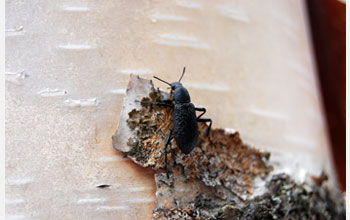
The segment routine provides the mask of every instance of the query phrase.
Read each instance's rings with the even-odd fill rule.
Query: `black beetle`
[[[168,84],[171,88],[171,95],[174,99],[164,100],[160,102],[145,101],[141,101],[142,104],[153,104],[170,107],[174,109],[173,114],[173,128],[168,135],[166,139],[165,148],[165,167],[168,176],[167,163],[167,148],[172,138],[172,134],[174,133],[176,143],[180,149],[184,154],[189,154],[198,144],[199,134],[197,122],[209,122],[208,129],[206,135],[209,136],[210,129],[212,124],[212,120],[208,118],[201,118],[205,113],[207,109],[196,107],[191,103],[190,96],[187,90],[180,82],[185,72],[185,66],[183,72],[178,82],[169,83],[155,76],[154,78],[164,83]],[[198,116],[196,116],[196,111],[203,112]]]

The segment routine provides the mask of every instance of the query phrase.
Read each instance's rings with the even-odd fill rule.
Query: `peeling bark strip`
[[[113,137],[113,146],[136,163],[144,167],[151,167],[156,171],[155,180],[157,185],[156,202],[156,208],[153,215],[155,219],[345,219],[345,210],[342,197],[335,199],[334,194],[338,193],[337,188],[331,193],[323,183],[308,183],[298,184],[289,176],[285,174],[271,175],[273,168],[269,163],[270,153],[260,151],[243,143],[238,132],[226,132],[222,129],[212,129],[209,137],[204,136],[207,125],[199,124],[200,137],[198,146],[188,155],[182,154],[173,139],[168,150],[168,167],[171,173],[169,180],[164,172],[165,151],[164,146],[166,137],[172,128],[172,109],[153,105],[141,105],[134,100],[146,100],[157,101],[168,98],[169,94],[154,89],[152,82],[132,75],[124,102],[124,106],[117,132]]]

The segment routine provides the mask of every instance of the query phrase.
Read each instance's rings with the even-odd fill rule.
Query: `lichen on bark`
[[[269,157],[269,153],[262,152],[243,143],[241,140],[238,132],[228,133],[221,129],[212,129],[208,138],[205,134],[207,129],[207,124],[199,124],[200,137],[198,146],[188,155],[182,154],[173,139],[169,148],[168,159],[168,166],[170,171],[176,168],[180,170],[186,181],[193,180],[198,180],[208,187],[212,187],[217,190],[217,195],[224,199],[228,198],[233,194],[247,194],[251,193],[251,187],[253,179],[258,176],[264,179],[273,168],[265,163]],[[172,116],[173,110],[168,107],[162,107],[155,105],[143,104],[140,110],[133,109],[129,114],[129,118],[127,122],[130,128],[135,131],[134,136],[129,138],[128,145],[132,146],[132,150],[127,154],[143,166],[158,169],[164,168],[165,154],[164,144],[166,137],[172,128]],[[150,96],[143,99],[145,101],[160,101],[161,98],[158,92],[153,92],[148,95]]]
[[[207,128],[207,124],[199,123],[199,142],[197,147],[188,155],[183,154],[177,146],[173,138],[168,149],[168,167],[170,174],[169,179],[165,173],[165,140],[173,126],[173,109],[168,107],[146,104],[141,104],[128,112],[128,119],[125,121],[131,132],[126,141],[130,150],[122,152],[128,157],[143,167],[152,167],[155,171],[155,179],[157,188],[156,199],[156,208],[153,213],[154,219],[345,219],[344,202],[340,199],[333,196],[339,192],[336,188],[331,192],[323,183],[298,183],[286,174],[272,174],[273,166],[269,163],[270,153],[261,151],[244,143],[237,131],[229,132],[223,129],[212,129],[209,136],[205,135]],[[148,94],[140,100],[157,102],[170,97],[168,94],[152,88]],[[259,187],[264,187],[264,193],[256,193]],[[263,186],[256,186],[259,181],[264,183]]]

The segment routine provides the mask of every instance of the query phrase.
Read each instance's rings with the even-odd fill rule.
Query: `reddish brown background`
[[[346,178],[346,127],[345,123],[346,117],[345,95],[346,83],[346,51],[346,5],[340,1],[330,0],[308,0],[307,2],[315,54],[320,81],[321,90],[327,119],[334,160],[340,184],[343,190],[345,190]]]

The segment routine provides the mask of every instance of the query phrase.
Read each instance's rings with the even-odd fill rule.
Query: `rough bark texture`
[[[117,132],[113,139],[122,138],[131,150],[122,152],[135,162],[144,167],[151,167],[156,171],[155,178],[157,187],[156,198],[156,208],[153,215],[155,219],[345,219],[345,211],[342,197],[334,197],[339,193],[338,189],[329,190],[324,183],[326,175],[298,184],[292,177],[284,173],[275,174],[271,172],[274,168],[269,161],[270,153],[261,151],[244,143],[237,131],[226,131],[222,129],[213,129],[208,137],[206,135],[207,125],[200,123],[199,128],[200,135],[198,146],[188,155],[182,154],[173,139],[168,150],[168,168],[171,175],[167,177],[164,169],[165,155],[164,143],[168,134],[173,127],[172,108],[146,104],[140,105],[136,104],[136,108],[130,111],[126,121],[121,119],[120,123],[126,123],[130,130],[128,137],[121,137]],[[150,87],[151,83],[134,76],[127,92],[133,93],[133,85],[138,85],[137,81],[145,83],[145,87],[149,87],[149,94],[144,94],[143,100],[159,102],[170,95]],[[124,102],[136,102],[126,97]],[[130,103],[124,103],[125,106],[130,106]]]

